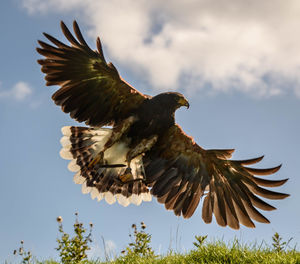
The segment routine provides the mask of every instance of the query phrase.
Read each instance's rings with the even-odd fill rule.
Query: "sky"
[[[152,238],[152,246],[156,253],[165,253],[171,248],[182,252],[192,249],[195,235],[208,235],[210,240],[219,239],[229,242],[236,238],[245,243],[265,243],[271,246],[271,236],[277,231],[286,241],[292,237],[291,246],[300,242],[299,178],[300,88],[300,33],[300,2],[296,0],[238,1],[239,0],[219,1],[192,0],[184,1],[110,0],[47,0],[6,0],[0,2],[0,135],[1,141],[0,164],[1,168],[0,203],[0,260],[17,261],[11,254],[22,239],[38,259],[59,258],[55,249],[58,235],[56,216],[62,216],[65,230],[71,233],[76,211],[87,227],[90,222],[94,224],[92,249],[89,257],[104,257],[102,239],[106,240],[106,247],[112,256],[119,253],[128,243],[131,224],[144,221]],[[87,195],[81,194],[81,187],[72,182],[72,172],[67,171],[67,162],[59,157],[61,127],[67,125],[79,125],[52,103],[51,96],[58,87],[45,87],[44,77],[36,60],[40,58],[35,50],[38,39],[45,40],[41,32],[46,32],[64,41],[59,25],[61,19],[70,27],[75,18],[89,44],[95,50],[95,38],[100,35],[107,61],[112,61],[124,79],[143,93],[153,95],[165,91],[178,91],[185,94],[191,104],[189,109],[181,109],[176,112],[176,122],[204,148],[235,148],[234,160],[266,155],[260,166],[265,167],[283,164],[281,169],[272,179],[290,178],[288,182],[277,190],[291,194],[289,198],[279,201],[269,201],[279,210],[263,213],[272,223],[267,225],[258,223],[255,229],[242,228],[238,231],[218,226],[215,221],[208,225],[201,220],[201,205],[189,220],[177,217],[154,199],[139,206],[131,205],[125,208],[117,204],[109,205],[102,201],[98,203]]]

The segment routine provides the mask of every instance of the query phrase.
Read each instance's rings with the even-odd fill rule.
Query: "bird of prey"
[[[74,182],[82,185],[82,193],[89,193],[93,199],[105,199],[109,205],[117,201],[125,207],[131,203],[138,205],[143,201],[150,201],[153,196],[169,210],[173,210],[175,215],[190,219],[203,197],[202,216],[205,223],[211,223],[213,214],[219,225],[239,229],[240,224],[251,228],[255,227],[253,220],[263,223],[270,223],[257,209],[269,211],[276,209],[260,198],[275,199],[282,199],[290,195],[269,190],[262,187],[275,187],[283,185],[287,180],[267,180],[259,176],[273,174],[279,170],[280,166],[264,169],[253,168],[248,166],[261,161],[263,157],[241,160],[230,160],[234,149],[220,149],[206,150],[199,146],[190,136],[186,135],[182,129],[175,121],[175,111],[182,106],[189,107],[188,101],[182,94],[175,92],[162,93],[152,97],[141,93],[122,79],[114,65],[105,61],[99,37],[96,42],[97,50],[92,50],[85,41],[75,20],[73,26],[75,38],[62,21],[61,30],[71,44],[67,45],[48,34],[44,34],[51,44],[38,40],[40,47],[36,50],[45,58],[38,60],[45,77],[47,86],[58,85],[59,89],[53,94],[52,99],[66,113],[79,122],[84,122],[88,127],[67,126],[62,128],[62,143],[61,157],[70,160],[68,168],[75,173]]]

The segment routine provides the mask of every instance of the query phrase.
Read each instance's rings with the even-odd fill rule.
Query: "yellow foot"
[[[91,168],[92,167],[102,160],[103,156],[103,152],[99,152],[101,153],[97,154],[97,156],[89,163],[88,168]]]
[[[125,170],[124,174],[119,176],[119,179],[124,183],[128,182],[133,180],[133,176],[131,172],[131,170],[129,167]]]

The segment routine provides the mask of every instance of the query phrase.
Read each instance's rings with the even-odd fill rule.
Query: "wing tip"
[[[77,22],[74,18],[73,22],[73,26],[78,27],[79,27]]]
[[[61,29],[62,28],[66,28],[66,25],[62,19],[60,22]]]
[[[276,173],[282,166],[282,164],[279,165],[274,167],[268,168],[264,168],[262,169],[258,168],[242,167],[250,173],[256,175],[268,175]]]
[[[282,198],[279,199],[284,199],[291,196],[290,194],[282,193],[281,194]]]

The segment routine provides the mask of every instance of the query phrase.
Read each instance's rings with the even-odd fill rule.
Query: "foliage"
[[[195,237],[197,241],[192,243],[194,244],[193,245],[197,248],[199,248],[203,246],[205,239],[206,241],[207,235],[205,236],[195,236]]]
[[[150,246],[151,240],[151,235],[145,232],[146,226],[143,221],[140,224],[141,226],[139,231],[135,223],[132,226],[133,231],[133,235],[129,234],[130,238],[134,237],[133,241],[129,243],[128,247],[125,247],[127,248],[120,253],[125,254],[125,258],[127,256],[133,257],[132,256],[148,258],[150,257],[151,258],[155,257],[154,252]]]
[[[192,243],[196,249],[184,254],[171,252],[164,256],[159,256],[155,255],[153,250],[150,246],[151,240],[151,235],[145,232],[146,226],[142,221],[139,229],[134,223],[132,226],[133,231],[130,235],[131,241],[119,257],[111,261],[102,262],[99,260],[88,260],[86,252],[89,248],[89,243],[92,242],[91,235],[93,225],[91,223],[89,233],[78,220],[78,214],[76,213],[76,219],[73,226],[75,234],[73,238],[63,230],[62,222],[62,218],[58,216],[57,220],[61,237],[57,239],[58,245],[57,249],[61,259],[60,263],[67,264],[79,263],[92,264],[102,264],[106,263],[119,264],[123,263],[140,264],[169,264],[173,263],[184,264],[194,263],[207,264],[227,263],[234,264],[246,263],[277,264],[300,263],[300,252],[295,249],[288,249],[288,245],[291,240],[290,238],[286,243],[283,239],[277,232],[272,236],[273,242],[270,248],[266,243],[265,246],[249,245],[242,245],[236,238],[231,244],[226,244],[222,241],[208,242],[206,236],[195,236],[196,241]],[[52,260],[38,261],[32,257],[31,252],[24,249],[24,242],[21,240],[21,245],[18,250],[14,250],[14,254],[22,257],[22,264],[60,264]]]
[[[300,263],[300,252],[295,250],[276,252],[269,248],[256,248],[256,246],[242,245],[236,240],[229,245],[228,245],[223,242],[219,241],[211,243],[206,242],[196,249],[184,254],[173,253],[165,256],[144,258],[134,255],[128,256],[125,260],[121,257],[112,262],[114,264],[128,263],[135,264],[186,264],[194,263],[205,264],[221,264],[225,263],[236,264],[241,264],[245,263],[249,264],[253,263],[260,264],[292,264]]]
[[[61,259],[61,263],[65,264],[74,263],[86,263],[87,257],[86,251],[90,249],[89,247],[89,243],[92,242],[91,236],[93,224],[90,224],[90,229],[88,234],[85,234],[87,230],[83,227],[83,223],[78,222],[78,213],[75,213],[76,218],[73,226],[74,228],[75,236],[71,238],[70,235],[63,230],[62,219],[61,217],[57,217],[57,221],[59,224],[59,231],[61,234],[61,238],[57,238],[58,246],[56,249],[59,253]]]
[[[17,255],[21,256],[22,260],[21,264],[30,264],[32,260],[32,255],[30,251],[25,251],[24,248],[24,242],[22,239],[20,243],[21,244],[18,250],[14,250],[13,254],[16,255]]]
[[[133,254],[126,257],[122,256],[110,262],[92,261],[86,261],[87,264],[138,264],[189,264],[193,263],[206,264],[245,264],[243,263],[252,264],[252,263],[259,264],[296,264],[300,263],[300,252],[293,250],[280,252],[276,252],[269,249],[264,249],[258,250],[247,247],[239,247],[241,248],[226,245],[220,242],[214,243],[206,243],[206,245],[196,250],[191,251],[185,254],[181,254],[175,253],[157,257],[143,257]],[[43,262],[43,264],[58,264],[57,262],[51,261]]]
[[[276,231],[275,233],[272,237],[273,242],[272,245],[274,249],[274,251],[279,252],[281,252],[287,247],[289,243],[292,239],[291,237],[287,242],[282,242],[282,238]]]

